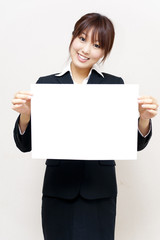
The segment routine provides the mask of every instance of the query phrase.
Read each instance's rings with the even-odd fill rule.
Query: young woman
[[[113,240],[114,236],[116,209],[116,203],[117,189],[115,171],[115,164],[114,160],[100,161],[69,160],[64,160],[48,159],[46,162],[46,171],[44,180],[42,204],[42,221],[44,237],[45,240],[101,240]],[[37,83],[70,84],[124,84],[121,78],[105,73],[100,72],[97,63],[105,60],[107,56],[111,51],[114,39],[114,28],[112,23],[108,18],[97,13],[90,13],[85,15],[76,22],[73,33],[69,49],[71,61],[65,69],[61,73],[39,78]],[[31,135],[30,108],[31,94],[28,92],[18,92],[12,101],[14,110],[20,113],[15,125],[14,133],[14,137],[17,147],[24,152],[31,151]],[[139,111],[140,115],[139,119],[138,142],[137,150],[141,150],[146,147],[151,136],[151,123],[150,119],[157,114],[158,105],[156,100],[152,97],[143,96],[139,98]]]

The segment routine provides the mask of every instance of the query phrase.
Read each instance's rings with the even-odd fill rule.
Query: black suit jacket
[[[43,194],[47,196],[68,199],[73,199],[79,194],[83,197],[87,199],[94,199],[110,197],[115,197],[117,194],[117,188],[115,170],[115,160],[98,160],[94,161],[90,160],[64,160],[48,159],[46,162],[47,167],[46,169],[43,188]],[[24,135],[20,135],[18,127],[19,117],[18,118],[15,125],[14,132],[14,136],[15,142],[17,146],[22,152],[26,152],[31,151],[31,123],[30,121]],[[87,84],[123,84],[123,80],[120,78],[103,72],[104,78],[101,75],[100,76],[94,69]],[[39,84],[73,84],[71,77],[69,72],[68,72],[62,76],[51,75],[39,78],[37,82]],[[152,130],[149,135],[145,139],[138,131],[138,143],[137,150],[141,150],[146,147],[152,134]]]

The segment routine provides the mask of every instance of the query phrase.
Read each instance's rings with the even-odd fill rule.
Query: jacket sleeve
[[[138,130],[138,141],[137,144],[138,142],[137,146],[137,150],[140,151],[144,149],[148,144],[152,135],[152,123],[150,119],[150,130],[149,134],[145,137],[142,136]]]
[[[19,127],[19,123],[20,115],[19,115],[16,121],[13,133],[15,142],[17,147],[19,147],[17,148],[23,152],[28,152],[32,150],[31,135],[31,119],[29,122],[24,134],[20,134]],[[37,82],[35,83],[41,83],[41,79],[43,78],[39,78]],[[43,81],[42,82],[43,84]]]
[[[31,151],[32,147],[31,142],[31,119],[30,122],[28,124],[28,125],[24,134],[22,135],[20,134],[19,127],[19,121],[20,115],[19,115],[16,121],[13,133],[15,142],[17,147],[23,152],[27,152]]]

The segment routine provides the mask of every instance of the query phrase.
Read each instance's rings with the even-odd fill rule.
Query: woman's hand
[[[143,96],[138,98],[139,110],[140,117],[139,120],[139,124],[138,126],[140,131],[143,135],[144,137],[149,131],[149,120],[157,115],[158,111],[158,104],[156,99],[150,96]]]
[[[30,115],[31,111],[31,105],[30,107],[31,100],[31,96],[33,95],[29,92],[20,91],[18,92],[17,92],[12,100],[12,105],[13,103],[12,109],[16,111],[21,114],[23,114]]]
[[[140,118],[144,120],[150,119],[156,116],[158,112],[158,104],[156,99],[151,96],[143,96],[138,98],[139,108]]]
[[[17,92],[12,100],[12,105],[13,103],[12,109],[16,111],[21,114],[20,117],[19,125],[22,133],[25,131],[30,120],[31,110],[31,98],[32,94],[29,92],[20,91],[18,92]]]

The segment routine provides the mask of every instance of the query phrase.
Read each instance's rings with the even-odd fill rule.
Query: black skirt
[[[61,199],[43,196],[42,201],[42,222],[44,237],[45,240],[114,240],[115,219],[116,211],[116,198],[109,198],[92,200],[88,200],[83,198],[79,195],[76,199],[70,200]]]

